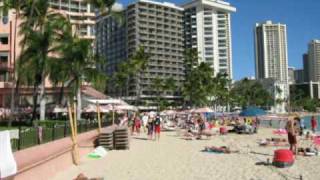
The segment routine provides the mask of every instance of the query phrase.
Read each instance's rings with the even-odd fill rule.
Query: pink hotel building
[[[0,107],[9,107],[10,103],[11,94],[11,90],[13,86],[13,78],[15,65],[15,61],[19,56],[21,52],[21,47],[19,46],[19,42],[22,38],[18,36],[19,28],[19,19],[17,22],[17,26],[15,26],[16,15],[14,10],[10,10],[8,16],[4,16],[0,11]],[[70,18],[70,22],[74,25],[74,30],[76,30],[81,38],[91,39],[95,39],[94,32],[95,18],[95,14],[93,9],[90,4],[86,3],[85,0],[50,0],[50,4],[52,8],[57,10],[62,13],[66,14]],[[20,89],[20,93],[27,96],[32,94],[30,87],[24,87]],[[56,92],[55,90],[48,84],[48,94]],[[2,6],[1,0],[0,1],[0,6]]]

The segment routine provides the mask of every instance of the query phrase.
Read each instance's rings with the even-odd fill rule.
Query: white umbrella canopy
[[[175,110],[165,110],[160,113],[162,114],[169,115],[173,115],[177,113]]]
[[[83,109],[83,112],[90,113],[96,113],[97,111],[97,107],[91,104],[88,105],[88,106]]]
[[[88,99],[87,101],[94,104],[99,103],[97,104],[104,105],[110,104],[115,105],[129,105],[126,102],[120,99]]]
[[[130,105],[116,105],[118,106],[114,106],[114,109],[118,111],[120,110],[121,111],[138,111],[138,108],[134,106]]]
[[[199,108],[194,110],[193,112],[198,113],[210,113],[214,112],[211,108],[207,107],[202,107],[204,108]]]
[[[53,113],[64,113],[68,112],[67,108],[59,107],[57,106],[53,109]]]

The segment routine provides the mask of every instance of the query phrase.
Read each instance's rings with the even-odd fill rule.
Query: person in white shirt
[[[149,117],[145,112],[144,115],[142,117],[143,126],[144,132],[146,132],[146,128],[149,118]]]

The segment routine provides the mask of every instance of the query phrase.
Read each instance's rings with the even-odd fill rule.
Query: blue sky
[[[302,54],[307,51],[307,44],[313,39],[320,39],[320,0],[226,0],[238,9],[232,16],[233,65],[234,79],[237,80],[249,76],[254,76],[254,50],[253,31],[255,23],[270,20],[277,23],[279,22],[287,25],[288,47],[288,55],[289,65],[298,68],[302,68]],[[165,1],[181,4],[189,0],[167,0]],[[125,5],[134,1],[132,0],[120,0],[119,2]]]

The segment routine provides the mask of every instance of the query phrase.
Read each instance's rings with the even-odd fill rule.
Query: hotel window
[[[7,63],[8,61],[8,53],[0,53],[0,63]]]
[[[8,36],[0,36],[0,44],[5,45],[9,44],[8,43]]]

